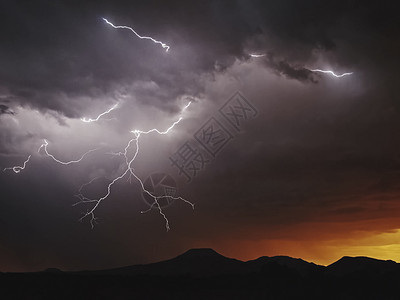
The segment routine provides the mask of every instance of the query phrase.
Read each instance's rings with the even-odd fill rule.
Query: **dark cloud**
[[[314,83],[318,83],[317,78],[313,72],[306,68],[301,66],[292,66],[289,62],[282,60],[277,59],[270,53],[266,54],[265,62],[268,67],[276,71],[277,74],[282,75],[288,78],[297,80],[302,81]]]
[[[238,58],[246,57],[246,47],[255,43],[260,51],[269,50],[280,55],[282,61],[273,65],[290,77],[307,78],[306,71],[288,66],[304,64],[312,56],[312,50],[335,51],[337,47],[334,40],[348,34],[341,26],[353,18],[358,18],[358,25],[363,30],[370,24],[360,4],[321,4],[315,1],[300,4],[295,1],[287,1],[283,3],[250,1],[204,1],[200,4],[173,1],[166,4],[155,1],[148,3],[128,2],[110,3],[106,1],[76,5],[72,2],[55,2],[41,1],[34,3],[22,1],[7,1],[2,4],[6,13],[1,19],[2,35],[5,41],[1,47],[2,67],[0,77],[2,82],[22,103],[55,110],[68,116],[79,116],[80,105],[63,105],[65,95],[70,100],[79,96],[94,98],[116,88],[116,84],[129,85],[133,82],[151,80],[163,89],[164,95],[147,99],[150,103],[171,102],[180,95],[189,93],[194,94],[202,91],[202,86],[196,83],[199,74],[215,70],[216,63],[223,68],[228,67]],[[154,36],[172,46],[169,55],[149,42],[140,41],[129,32],[117,31],[107,26],[102,20],[103,16],[118,24],[132,25],[139,32]]]
[[[1,104],[0,105],[0,115],[3,114],[9,114],[14,115],[14,113],[7,105]]]

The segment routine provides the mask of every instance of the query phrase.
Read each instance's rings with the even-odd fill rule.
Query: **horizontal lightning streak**
[[[353,72],[348,72],[341,74],[337,74],[330,70],[313,69],[310,69],[310,71],[315,72],[319,72],[329,74],[335,77],[339,78],[345,76],[347,76],[353,74]]]
[[[352,72],[346,72],[341,74],[337,74],[333,71],[331,70],[313,69],[308,69],[309,71],[314,72],[319,72],[332,75],[333,76],[338,78],[346,76],[351,75],[354,73]],[[256,58],[264,57],[267,55],[265,54],[249,54],[251,57]]]
[[[127,26],[121,25],[115,25],[107,20],[108,19],[104,18],[102,19],[109,25],[116,29],[127,29],[133,32],[138,38],[143,39],[147,39],[152,41],[157,44],[159,44],[164,48],[167,53],[170,47],[166,44],[151,37],[147,36],[142,36],[137,33],[133,28]]]
[[[256,58],[264,57],[267,55],[265,54],[249,54],[251,57]]]
[[[178,124],[182,119],[182,117],[181,117],[171,125],[167,130],[163,131],[159,131],[158,129],[154,128],[147,131],[136,130],[132,130],[131,133],[134,133],[139,138],[141,134],[148,134],[152,132],[156,132],[161,135],[165,135],[166,134],[171,130],[172,130],[174,126]]]

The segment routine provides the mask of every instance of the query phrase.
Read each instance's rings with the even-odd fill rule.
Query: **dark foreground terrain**
[[[54,269],[36,273],[0,273],[0,299],[400,299],[400,265],[392,261],[385,261],[362,257],[345,257],[326,267],[313,264],[302,260],[283,256],[271,257],[262,257],[253,261],[244,262],[225,257],[210,249],[193,249],[173,259],[148,265],[139,265],[103,271],[65,272]]]

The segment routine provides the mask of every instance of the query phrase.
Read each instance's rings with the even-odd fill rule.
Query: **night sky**
[[[0,168],[19,166],[31,155],[25,169],[17,173],[10,169],[0,172],[0,271],[35,271],[53,267],[65,270],[101,269],[162,260],[175,256],[191,248],[208,247],[230,257],[246,260],[262,256],[287,255],[326,265],[345,255],[400,260],[400,101],[397,92],[399,81],[400,26],[397,10],[383,1],[194,1],[30,1],[0,0]],[[166,135],[152,133],[140,136],[140,149],[131,168],[143,182],[154,173],[169,174],[177,184],[177,195],[195,204],[195,208],[181,200],[160,203],[171,228],[167,232],[164,217],[144,200],[139,182],[127,175],[112,186],[110,195],[95,210],[96,221],[92,229],[90,215],[80,220],[94,203],[75,205],[81,184],[93,182],[80,190],[93,200],[106,194],[108,184],[123,173],[127,165],[123,156],[109,154],[123,151],[134,135],[133,130],[166,129],[182,118]],[[197,172],[186,168],[191,180],[172,162],[187,145],[206,161]],[[227,139],[212,138],[216,146],[210,151],[197,139],[210,122],[216,122]],[[224,112],[236,99],[245,106],[236,129]],[[150,40],[137,38],[130,30],[111,28],[102,17],[117,25],[131,26],[139,35],[151,37],[171,47],[168,51]],[[76,164],[60,165],[39,148],[45,138],[48,142],[47,150],[61,161],[78,160],[87,150],[96,149]],[[95,118],[115,105],[115,109],[92,123],[82,122],[81,118]],[[353,73],[339,78],[313,69],[331,70],[338,74]],[[129,155],[136,151],[133,144]]]

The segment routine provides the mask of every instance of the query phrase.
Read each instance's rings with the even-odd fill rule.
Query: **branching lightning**
[[[348,72],[341,74],[335,74],[333,71],[329,70],[314,69],[310,69],[310,71],[315,72],[319,72],[323,73],[330,74],[335,77],[339,78],[345,76],[347,76],[353,74],[353,72]]]
[[[167,53],[170,47],[166,44],[151,37],[147,36],[142,36],[137,33],[133,28],[127,26],[121,25],[115,25],[107,20],[108,19],[104,18],[102,19],[109,25],[116,29],[127,29],[133,32],[138,38],[142,39],[146,39],[150,40],[154,43],[159,44],[164,48]]]
[[[109,153],[115,155],[123,155],[125,159],[126,167],[123,173],[112,180],[108,185],[106,194],[97,199],[91,199],[83,195],[82,191],[83,187],[93,182],[96,178],[80,187],[79,194],[75,196],[81,200],[73,205],[88,203],[93,203],[93,206],[79,219],[82,220],[90,216],[90,223],[93,229],[96,220],[95,211],[102,201],[108,198],[111,193],[111,189],[115,183],[124,178],[128,174],[136,179],[140,184],[142,191],[154,199],[154,202],[148,210],[140,212],[145,213],[149,211],[155,206],[158,210],[160,215],[164,218],[166,230],[169,231],[170,229],[169,221],[162,209],[159,203],[159,199],[167,198],[175,200],[180,200],[190,205],[191,205],[194,210],[194,204],[187,200],[181,197],[165,196],[156,196],[147,190],[146,190],[142,181],[136,174],[132,165],[138,155],[140,150],[139,146],[139,142],[141,135],[149,134],[154,132],[160,135],[168,134],[182,119],[182,116],[164,131],[154,128],[147,131],[137,130],[132,130],[134,137],[129,140],[123,152],[113,153]],[[133,143],[135,146],[135,151],[130,159],[127,157],[129,156],[128,151]],[[188,108],[191,102],[182,109],[182,112]]]
[[[29,155],[27,159],[24,162],[22,166],[17,166],[5,168],[4,169],[3,171],[10,170],[15,171],[13,172],[18,173],[22,170],[24,170],[28,162],[30,161],[31,155]]]
[[[87,123],[95,122],[99,121],[100,118],[105,115],[110,113],[112,111],[118,107],[118,104],[115,104],[115,105],[111,107],[111,108],[104,112],[100,114],[94,119],[88,118],[88,119],[84,117],[85,118],[81,118],[81,121]]]

